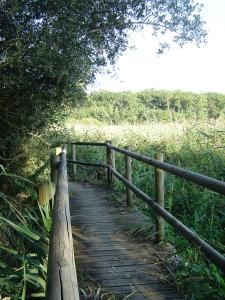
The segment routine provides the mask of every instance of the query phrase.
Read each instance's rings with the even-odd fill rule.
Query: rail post
[[[60,159],[59,154],[61,153],[62,149],[62,147],[56,147],[55,150],[55,154],[52,154],[50,158],[51,172],[51,181],[56,187],[58,175],[58,167]]]
[[[125,172],[126,178],[132,185],[132,172],[131,157],[127,155],[125,155]],[[133,192],[127,187],[126,188],[126,197],[127,207],[131,207],[132,205]],[[129,150],[128,146],[125,146],[125,149],[128,150]]]
[[[66,149],[63,148],[60,155],[60,160],[58,166],[58,178],[54,203],[52,217],[52,226],[51,230],[48,260],[46,293],[46,300],[60,300],[64,299],[71,300],[79,300],[78,286],[77,281],[76,269],[74,255],[72,232],[70,219],[69,200],[68,185],[67,170]]]
[[[112,167],[112,161],[113,163],[112,156],[112,150],[108,147],[106,145],[106,154],[107,166],[110,166],[108,167],[107,168],[107,181],[109,186],[113,185],[112,184],[112,173],[110,169],[108,168],[111,167]],[[111,144],[112,144],[112,141],[106,141],[106,143]]]
[[[111,150],[112,162],[112,167],[114,170],[116,166],[115,159],[115,151],[113,150]]]
[[[160,169],[156,168],[155,169],[155,200],[163,209],[164,207],[164,171]],[[164,219],[160,216],[156,214],[156,242],[158,243],[164,240],[165,235],[164,232]],[[160,161],[163,162],[163,153],[156,153],[155,155],[155,159]]]
[[[112,167],[115,171],[116,166],[115,157],[115,151],[113,150],[111,150],[112,165]],[[114,184],[114,181],[115,177],[114,177],[112,172],[111,171],[111,175],[112,179],[111,177],[112,181],[112,184]]]
[[[76,145],[74,144],[72,144],[72,160],[75,161],[76,159]],[[73,163],[72,166],[73,179],[75,179],[75,177],[77,173],[77,168],[75,163]]]

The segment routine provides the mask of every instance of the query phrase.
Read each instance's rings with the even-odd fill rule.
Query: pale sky
[[[89,88],[90,91],[104,89],[114,91],[128,90],[135,91],[152,88],[174,90],[179,89],[187,91],[200,92],[204,92],[211,91],[225,93],[225,0],[200,0],[204,5],[202,17],[206,22],[206,27],[208,31],[208,43],[198,48],[194,45],[185,45],[182,49],[178,46],[173,44],[170,50],[159,56],[156,53],[158,48],[156,40],[152,37],[150,32],[146,30],[138,33],[132,33],[130,39],[130,45],[135,46],[136,50],[127,49],[119,59],[115,67],[116,71],[116,77],[112,78],[112,75],[98,74],[95,84]]]

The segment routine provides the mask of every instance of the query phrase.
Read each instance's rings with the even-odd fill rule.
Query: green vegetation
[[[0,226],[3,234],[0,239],[6,241],[0,245],[0,252],[1,256],[0,265],[0,269],[1,273],[0,278],[0,289],[2,298],[7,297],[11,299],[44,298],[45,296],[47,269],[47,259],[49,240],[49,234],[51,226],[51,204],[48,203],[43,206],[35,205],[33,209],[29,207],[25,207],[22,212],[16,200],[9,197],[2,193],[0,196],[9,207],[9,209],[4,209],[0,215]],[[8,213],[7,217],[4,216]]]
[[[150,123],[144,126],[133,125],[113,126],[104,125],[100,126],[90,126],[78,124],[69,132],[62,132],[59,139],[85,141],[104,141],[110,138],[114,144],[123,147],[127,145],[132,149],[152,157],[158,151],[162,151],[165,155],[165,161],[224,181],[225,177],[224,167],[225,161],[224,151],[225,133],[225,120],[207,120],[206,122],[178,123]],[[203,238],[220,252],[225,255],[224,240],[225,216],[223,212],[225,205],[223,197],[206,189],[177,178],[172,175],[166,174],[165,180],[166,202],[166,209]],[[207,261],[196,248],[191,245],[167,224],[166,229],[166,240],[175,245],[178,255],[183,258],[173,271],[177,284],[184,288],[188,299],[223,299],[225,295],[225,284],[222,272]],[[154,198],[154,169],[133,159],[133,183]],[[103,163],[105,162],[105,151],[98,148],[77,146],[77,159],[82,160]],[[104,179],[104,172],[94,171],[80,166],[78,169],[80,180],[91,180]],[[120,173],[124,174],[124,156],[116,153],[116,168]],[[145,213],[153,215],[146,205],[141,201],[137,203]],[[125,188],[116,180],[114,189],[121,191]]]
[[[134,124],[138,123],[141,124],[154,121],[182,121],[185,119],[202,120],[224,118],[225,114],[225,95],[217,93],[195,94],[197,93],[178,91],[154,90],[146,90],[139,92],[112,92],[106,91],[94,92],[89,95],[87,101],[82,105],[74,110],[70,116],[69,122],[78,122],[79,120],[84,124],[92,123],[96,124],[100,122],[111,124],[118,124],[125,123]]]
[[[72,108],[80,106],[85,100],[85,91],[87,84],[93,81],[96,71],[109,63],[113,64],[118,55],[126,49],[129,30],[139,29],[146,25],[150,25],[155,35],[160,37],[159,54],[170,46],[164,40],[165,33],[169,32],[175,42],[182,46],[189,42],[195,42],[197,45],[205,41],[206,35],[203,22],[200,16],[201,6],[194,1],[147,0],[83,1],[38,0],[10,1],[3,0],[0,4],[0,146],[0,180],[1,234],[0,238],[1,252],[0,272],[5,275],[0,277],[1,296],[8,296],[14,299],[28,298],[33,293],[40,293],[36,296],[42,297],[45,290],[47,238],[42,228],[41,218],[45,215],[48,219],[44,221],[49,230],[49,218],[42,209],[39,213],[37,202],[37,185],[48,180],[49,172],[46,163],[49,159],[50,143],[56,141],[56,134],[54,130],[63,124],[65,118]],[[61,143],[62,137],[59,132],[58,136]],[[117,112],[117,122],[119,122],[119,116]],[[212,108],[213,113],[218,113]],[[89,113],[86,118],[90,119]]]

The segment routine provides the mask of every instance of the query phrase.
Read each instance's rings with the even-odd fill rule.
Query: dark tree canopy
[[[0,131],[0,141],[1,157],[13,157],[15,150],[15,145],[19,145],[26,136],[28,132],[40,130],[50,123],[58,119],[61,112],[73,105],[75,101],[79,100],[85,90],[85,86],[92,81],[97,70],[101,67],[105,66],[108,62],[113,63],[118,55],[126,49],[127,43],[128,30],[134,30],[147,24],[152,27],[155,35],[164,34],[168,31],[172,33],[174,41],[182,45],[188,42],[195,42],[199,44],[205,40],[206,36],[203,23],[200,17],[201,5],[191,0],[91,0],[69,0],[65,1],[57,0],[2,0],[0,6],[0,114],[1,118]],[[161,50],[168,45],[161,43]]]

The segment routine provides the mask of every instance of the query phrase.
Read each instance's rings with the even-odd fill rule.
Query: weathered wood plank
[[[78,262],[78,267],[82,267],[86,272],[95,270],[96,274],[100,269],[100,272],[105,271],[110,271],[110,269],[112,269],[116,272],[122,272],[133,271],[137,270],[137,269],[141,271],[154,270],[159,270],[158,268],[153,265],[147,265],[143,264],[137,265],[138,264],[129,265],[125,265],[119,266],[121,265],[105,264],[100,262],[96,262],[92,264],[79,264]]]

